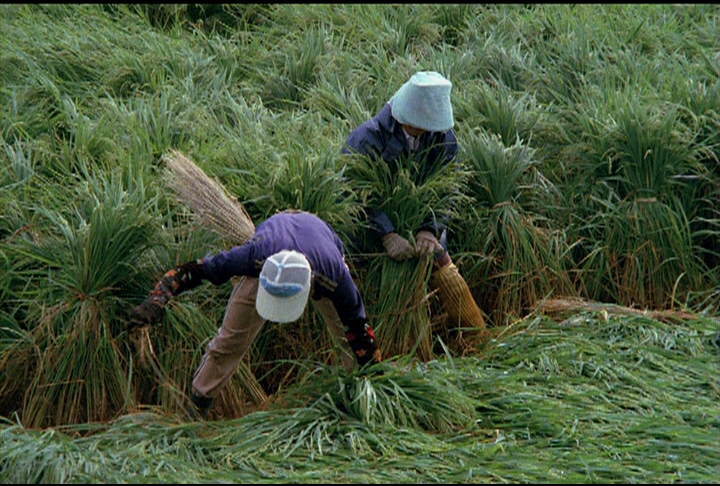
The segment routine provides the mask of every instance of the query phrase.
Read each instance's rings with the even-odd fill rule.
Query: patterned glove
[[[168,271],[156,285],[146,300],[131,312],[128,324],[128,330],[147,325],[153,325],[161,321],[164,317],[166,304],[174,297],[201,284],[205,275],[203,270],[202,261],[198,262],[188,262]]]
[[[382,241],[388,255],[393,259],[397,261],[402,261],[415,256],[415,251],[409,241],[395,232],[391,232],[383,236]]]
[[[381,353],[377,346],[374,331],[371,325],[365,319],[356,319],[346,329],[346,337],[351,348],[355,354],[356,360],[360,368],[365,367],[368,363],[373,364],[378,363],[382,361]]]
[[[424,255],[440,253],[444,253],[444,248],[433,234],[429,231],[425,230],[421,230],[416,235],[416,246],[418,255]]]
[[[161,286],[170,291],[173,298],[184,292],[192,289],[200,285],[205,277],[202,261],[191,261],[183,264],[167,272],[156,288],[157,290]]]
[[[155,325],[163,319],[165,313],[164,304],[160,301],[152,296],[132,310],[128,323],[128,330],[131,331],[137,327]]]

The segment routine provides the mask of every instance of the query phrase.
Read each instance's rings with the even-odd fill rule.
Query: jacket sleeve
[[[356,128],[348,137],[345,144],[342,149],[342,154],[359,154],[371,157],[374,160],[380,160],[385,146],[383,139],[383,130],[380,117],[384,115],[381,113],[377,117],[369,119],[364,123]],[[375,235],[379,238],[395,230],[395,226],[388,215],[380,209],[366,206],[363,209],[372,230]]]
[[[367,317],[361,296],[348,271],[344,276],[335,290],[330,297],[343,325],[346,338],[355,355],[356,361],[361,367],[371,362],[380,362],[382,358],[376,342],[374,331]]]
[[[376,160],[381,155],[383,145],[380,130],[378,124],[374,119],[370,119],[351,132],[342,148],[342,154],[360,154],[369,156]]]
[[[378,209],[366,207],[365,209],[372,231],[376,234],[377,238],[381,238],[391,232],[395,231],[395,227],[390,218],[386,213]]]
[[[206,277],[213,285],[220,285],[228,281],[231,277],[236,276],[245,275],[257,277],[260,273],[255,263],[255,246],[252,239],[242,245],[235,247],[212,256],[205,257],[203,260],[203,269]]]

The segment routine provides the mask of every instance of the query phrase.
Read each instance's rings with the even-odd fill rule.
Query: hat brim
[[[310,291],[310,286],[305,290],[298,293],[290,297],[281,297],[273,296],[264,289],[262,285],[259,285],[256,300],[256,310],[261,317],[272,322],[283,323],[287,323],[295,321],[301,317],[307,304]]]
[[[402,124],[408,124],[414,127],[433,132],[444,132],[450,130],[454,125],[453,111],[450,97],[451,83],[446,80],[433,85],[421,84],[414,84],[412,79],[400,87],[390,100],[392,116]]]

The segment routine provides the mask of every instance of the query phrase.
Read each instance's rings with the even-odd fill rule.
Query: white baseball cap
[[[454,126],[453,112],[450,95],[452,83],[440,74],[434,71],[420,71],[413,75],[394,95],[390,101],[392,108],[392,116],[402,124],[408,124],[414,127],[429,131],[447,131]]]
[[[311,267],[307,259],[303,254],[293,250],[283,250],[268,257],[264,263],[260,274],[258,290],[256,301],[256,309],[260,316],[269,321],[281,323],[293,322],[301,316],[306,306],[311,288]]]

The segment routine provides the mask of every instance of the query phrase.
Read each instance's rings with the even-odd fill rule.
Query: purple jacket
[[[270,256],[282,250],[295,250],[304,254],[310,263],[313,271],[313,299],[328,297],[333,303],[344,325],[357,320],[367,320],[361,295],[352,278],[344,257],[345,252],[343,243],[329,224],[311,213],[296,211],[284,211],[274,215],[258,225],[252,238],[244,244],[203,259],[203,268],[207,279],[217,286],[236,276],[259,277],[264,261]]]
[[[368,120],[354,130],[348,137],[342,151],[346,154],[358,153],[372,157],[376,161],[382,160],[392,168],[396,166],[392,162],[402,155],[407,157],[410,153],[401,124],[391,115],[391,104],[387,103],[378,114]],[[419,185],[438,169],[447,164],[459,162],[459,148],[455,131],[451,129],[446,132],[425,132],[420,136],[418,152],[426,154],[425,163],[420,167],[415,182]],[[387,214],[376,208],[366,208],[369,219],[379,236],[383,236],[388,233],[395,230],[395,226]],[[437,235],[445,228],[447,221],[428,221],[421,229],[429,229],[435,231]],[[444,214],[441,210],[435,214]]]

